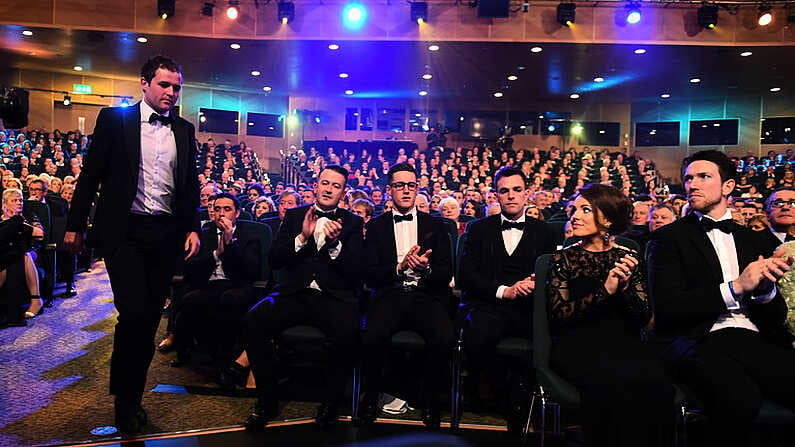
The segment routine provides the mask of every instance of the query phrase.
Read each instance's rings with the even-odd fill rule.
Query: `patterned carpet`
[[[55,301],[55,306],[31,321],[28,327],[0,329],[0,447],[12,446],[49,445],[118,438],[118,433],[92,434],[92,430],[113,425],[113,402],[108,393],[108,377],[115,313],[104,264],[100,262],[95,264],[90,272],[81,274],[77,283],[78,297]],[[191,368],[173,368],[169,366],[173,355],[156,353],[148,377],[147,390],[164,391],[144,393],[143,404],[149,415],[150,425],[145,428],[147,433],[166,433],[196,429],[236,426],[244,421],[253,404],[253,398],[222,394],[207,376]],[[296,400],[283,407],[281,415],[285,418],[313,417],[315,404]],[[465,414],[463,422],[502,424],[499,418]],[[293,396],[312,393],[301,393],[301,384],[295,384]],[[408,413],[405,418],[418,418],[418,414]],[[164,319],[160,327],[161,336],[165,326]]]

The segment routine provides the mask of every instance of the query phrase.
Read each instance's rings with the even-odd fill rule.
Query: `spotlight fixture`
[[[365,25],[368,15],[367,10],[363,4],[359,2],[361,0],[354,0],[353,2],[348,4],[343,8],[342,15],[343,23],[345,27],[351,30],[359,30]]]
[[[572,2],[573,3],[560,3],[557,7],[557,21],[562,25],[568,27],[575,22],[576,12],[576,4]]]
[[[175,0],[157,0],[157,15],[165,20],[171,17],[175,14]]]
[[[767,3],[763,3],[759,5],[758,20],[758,24],[761,26],[766,26],[773,22],[773,16],[771,11],[772,9],[771,5]]]
[[[639,3],[629,2],[627,5],[626,22],[629,24],[634,25],[640,22],[642,16]]]
[[[71,97],[70,95],[66,94],[65,93],[63,100],[63,105],[65,106],[69,106],[72,104]]]
[[[718,22],[718,6],[714,4],[711,5],[707,4],[703,4],[697,11],[697,18],[699,26],[709,29],[714,29]]]
[[[229,0],[229,3],[225,13],[227,18],[231,20],[236,20],[239,16],[240,12],[239,7],[239,0]]]
[[[278,6],[277,19],[283,24],[287,24],[295,19],[295,4],[291,1],[279,1]]]
[[[201,14],[204,16],[211,17],[213,16],[213,8],[215,7],[215,3],[205,2],[201,10]]]
[[[125,108],[130,106],[130,98],[126,97],[123,97],[120,102],[120,106]]]
[[[410,16],[412,21],[416,21],[420,25],[428,21],[428,2],[410,2]]]

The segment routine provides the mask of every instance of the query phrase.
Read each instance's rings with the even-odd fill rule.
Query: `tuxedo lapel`
[[[177,153],[177,164],[175,172],[175,182],[180,185],[185,179],[185,174],[187,171],[188,165],[191,161],[191,157],[193,144],[190,140],[187,128],[179,117],[173,117],[175,118],[171,126],[174,134]]]
[[[706,234],[700,226],[698,217],[694,214],[689,214],[685,219],[684,223],[686,224],[685,231],[690,240],[706,261],[707,266],[718,283],[723,282],[723,275],[717,254],[712,244]]]
[[[397,259],[397,251],[396,238],[393,217],[393,213],[390,211],[384,214],[384,223],[382,224],[386,226],[384,233],[388,235],[387,240],[387,248],[389,255],[389,259]]]
[[[141,141],[140,136],[141,132],[140,113],[140,103],[137,104],[125,110],[123,109],[122,115],[123,139],[129,162],[130,173],[131,177],[134,181],[132,182],[133,188],[137,188],[139,171],[141,156]]]
[[[750,263],[756,259],[757,255],[760,251],[759,247],[754,247],[753,240],[746,235],[743,231],[737,231],[732,234],[734,234],[735,246],[736,246],[739,269],[741,272]]]

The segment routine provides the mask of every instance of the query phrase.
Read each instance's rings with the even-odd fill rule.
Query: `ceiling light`
[[[157,0],[157,14],[161,19],[165,20],[174,15],[175,13],[175,0]]]
[[[660,95],[661,98],[666,99],[670,98],[671,95],[667,93],[665,93]]]
[[[136,40],[137,42],[142,43],[146,43],[148,42],[148,38],[144,36],[139,36]]]
[[[433,79],[432,78],[433,76],[431,74],[427,73],[422,75],[422,79],[427,80]]]
[[[29,30],[23,30],[22,33],[25,36],[32,36],[33,34],[33,32]]]
[[[543,49],[539,46],[535,46],[530,49],[530,51],[533,53],[538,53],[543,51]]]
[[[328,45],[328,49],[334,51],[339,49],[340,47],[339,45],[335,43],[332,43]]]
[[[504,96],[502,92],[496,92],[492,95],[496,98],[500,98]]]
[[[420,25],[427,22],[428,18],[428,2],[415,2],[410,2],[410,16],[412,21],[416,22]]]
[[[250,74],[253,76],[260,76],[261,74],[261,72],[257,70],[252,70]]]
[[[339,74],[339,77],[344,79],[349,77],[348,73],[344,73],[344,72]]]
[[[716,27],[718,20],[718,6],[714,4],[710,5],[708,4],[703,4],[697,11],[697,16],[698,24],[702,27],[709,29],[713,29]]]
[[[770,92],[777,92],[781,91],[781,88],[779,87],[772,87],[774,88],[770,88]]]
[[[294,20],[295,16],[295,4],[291,1],[279,1],[277,7],[277,17],[278,21],[285,25],[290,22]]]
[[[272,91],[272,87],[268,86],[264,86],[263,89],[265,92],[269,92]]]
[[[593,82],[600,83],[604,82],[604,78],[602,77],[595,77],[593,80]]]
[[[439,50],[440,49],[439,45],[435,44],[433,44],[428,47],[428,50],[434,52]]]
[[[523,71],[527,68],[524,66],[519,66],[516,68],[520,71]]]
[[[515,81],[519,78],[515,75],[509,75],[507,78],[507,80],[511,81]]]
[[[364,5],[355,0],[353,3],[349,3],[343,10],[342,16],[345,27],[353,30],[357,30],[363,27],[367,19],[367,11]]]
[[[229,0],[229,3],[225,13],[226,17],[231,20],[236,20],[239,16],[240,12],[239,7],[239,0]]]
[[[72,104],[71,97],[71,96],[67,94],[68,95],[64,95],[63,101],[63,105],[65,106],[69,106]]]
[[[576,14],[576,4],[572,2],[573,3],[560,3],[557,7],[557,20],[561,25],[569,27],[575,22]]]
[[[701,81],[701,79],[699,78],[691,78],[689,82],[694,84],[696,83],[700,83]]]
[[[572,93],[569,97],[572,99],[579,99],[580,97],[580,95],[576,93]]]
[[[344,92],[347,95],[353,95],[354,93],[354,91],[349,89]]]
[[[629,24],[634,25],[640,22],[642,17],[639,4],[637,3],[631,2],[627,5],[626,22]]]
[[[83,71],[83,67],[79,65],[77,65],[73,67],[74,71]]]
[[[634,50],[635,55],[636,54],[644,54],[648,51],[646,49],[642,48],[638,48]]]
[[[237,50],[241,48],[241,45],[238,43],[232,43],[231,45],[230,43],[230,48],[234,50]]]
[[[765,3],[761,3],[759,7],[758,18],[758,24],[761,26],[766,26],[773,22],[772,8],[769,4]]]
[[[426,96],[428,95],[428,91],[424,90],[421,90],[418,92],[419,96]]]
[[[742,57],[747,57],[752,55],[753,53],[750,51],[743,51],[745,52],[741,52],[740,55]]]

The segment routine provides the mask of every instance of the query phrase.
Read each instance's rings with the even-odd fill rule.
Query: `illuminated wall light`
[[[230,43],[230,48],[234,50],[239,50],[241,47],[242,46],[238,43],[232,43],[231,45]]]
[[[714,4],[711,5],[707,4],[703,4],[697,11],[697,17],[698,23],[701,27],[709,29],[714,29],[718,22],[718,6]]]
[[[753,53],[750,51],[743,51],[745,52],[741,52],[740,55],[742,57],[748,57],[752,55]]]
[[[146,43],[148,42],[148,38],[144,36],[141,36],[137,37],[136,41],[140,43]]]
[[[601,83],[604,82],[604,78],[602,77],[595,77],[593,80],[593,82],[597,83]]]
[[[175,0],[157,0],[157,14],[161,19],[166,20],[170,17],[174,16],[175,12]]]
[[[252,70],[250,74],[253,76],[260,76],[261,74],[261,72],[257,70]]]
[[[427,23],[428,19],[428,2],[410,2],[410,16],[412,21],[416,22],[420,25]]]
[[[344,79],[349,77],[349,75],[350,74],[342,72],[344,73],[339,73],[339,78],[340,78]]]
[[[62,102],[64,106],[70,106],[72,103],[71,96],[69,95],[64,95],[63,101]]]
[[[440,48],[439,45],[433,44],[428,47],[428,50],[434,52],[439,51]]]
[[[29,36],[27,37],[33,36],[33,32],[29,30],[25,30],[21,33],[25,36]]]
[[[572,2],[573,3],[560,3],[557,7],[557,22],[564,26],[569,27],[575,22],[576,14],[576,4]]]
[[[671,97],[671,95],[667,93],[663,93],[665,94],[661,94],[660,97],[664,99],[667,99]]]
[[[421,90],[418,92],[419,96],[426,96],[428,95],[428,91],[424,90]]]
[[[638,24],[641,20],[642,16],[639,5],[631,2],[627,6],[626,19],[626,23],[633,25]]]
[[[230,0],[225,12],[226,17],[231,20],[237,20],[240,14],[239,4],[239,0]]]
[[[509,75],[507,78],[507,80],[512,81],[516,81],[518,78],[518,76],[514,75]]]
[[[692,78],[688,81],[691,83],[696,84],[701,82],[701,79],[699,78]]]
[[[769,89],[770,92],[777,92],[781,91],[781,88],[779,87],[774,87]]]
[[[349,89],[344,92],[347,95],[353,95],[354,93],[354,91]]]
[[[73,70],[76,71],[82,71],[85,69],[82,67],[83,66],[77,65],[73,67]]]
[[[335,43],[332,43],[328,45],[328,49],[334,51],[338,50],[340,47],[339,45]]]
[[[535,46],[530,49],[530,51],[533,53],[539,53],[543,51],[542,47],[538,46]]]
[[[572,99],[579,99],[580,97],[581,96],[577,93],[573,93],[568,96]]]
[[[642,48],[638,48],[634,50],[635,55],[636,54],[644,54],[648,51],[646,49]]]
[[[501,92],[496,92],[492,95],[496,98],[501,98],[505,95]]]
[[[758,19],[758,24],[761,26],[766,26],[773,22],[772,8],[769,4],[763,3],[759,6]]]
[[[297,127],[299,123],[299,119],[297,113],[293,113],[287,116],[287,124],[289,128],[293,128]]]
[[[422,75],[422,79],[427,80],[431,80],[433,76],[431,74],[427,73]]]
[[[575,123],[572,127],[571,129],[571,133],[574,135],[578,135],[582,134],[583,130],[583,126],[579,123]]]
[[[267,92],[271,92],[272,91],[272,87],[268,86],[264,86],[263,89],[263,91]]]
[[[279,1],[277,8],[277,17],[278,21],[285,25],[295,19],[295,6],[293,2],[289,1]]]

